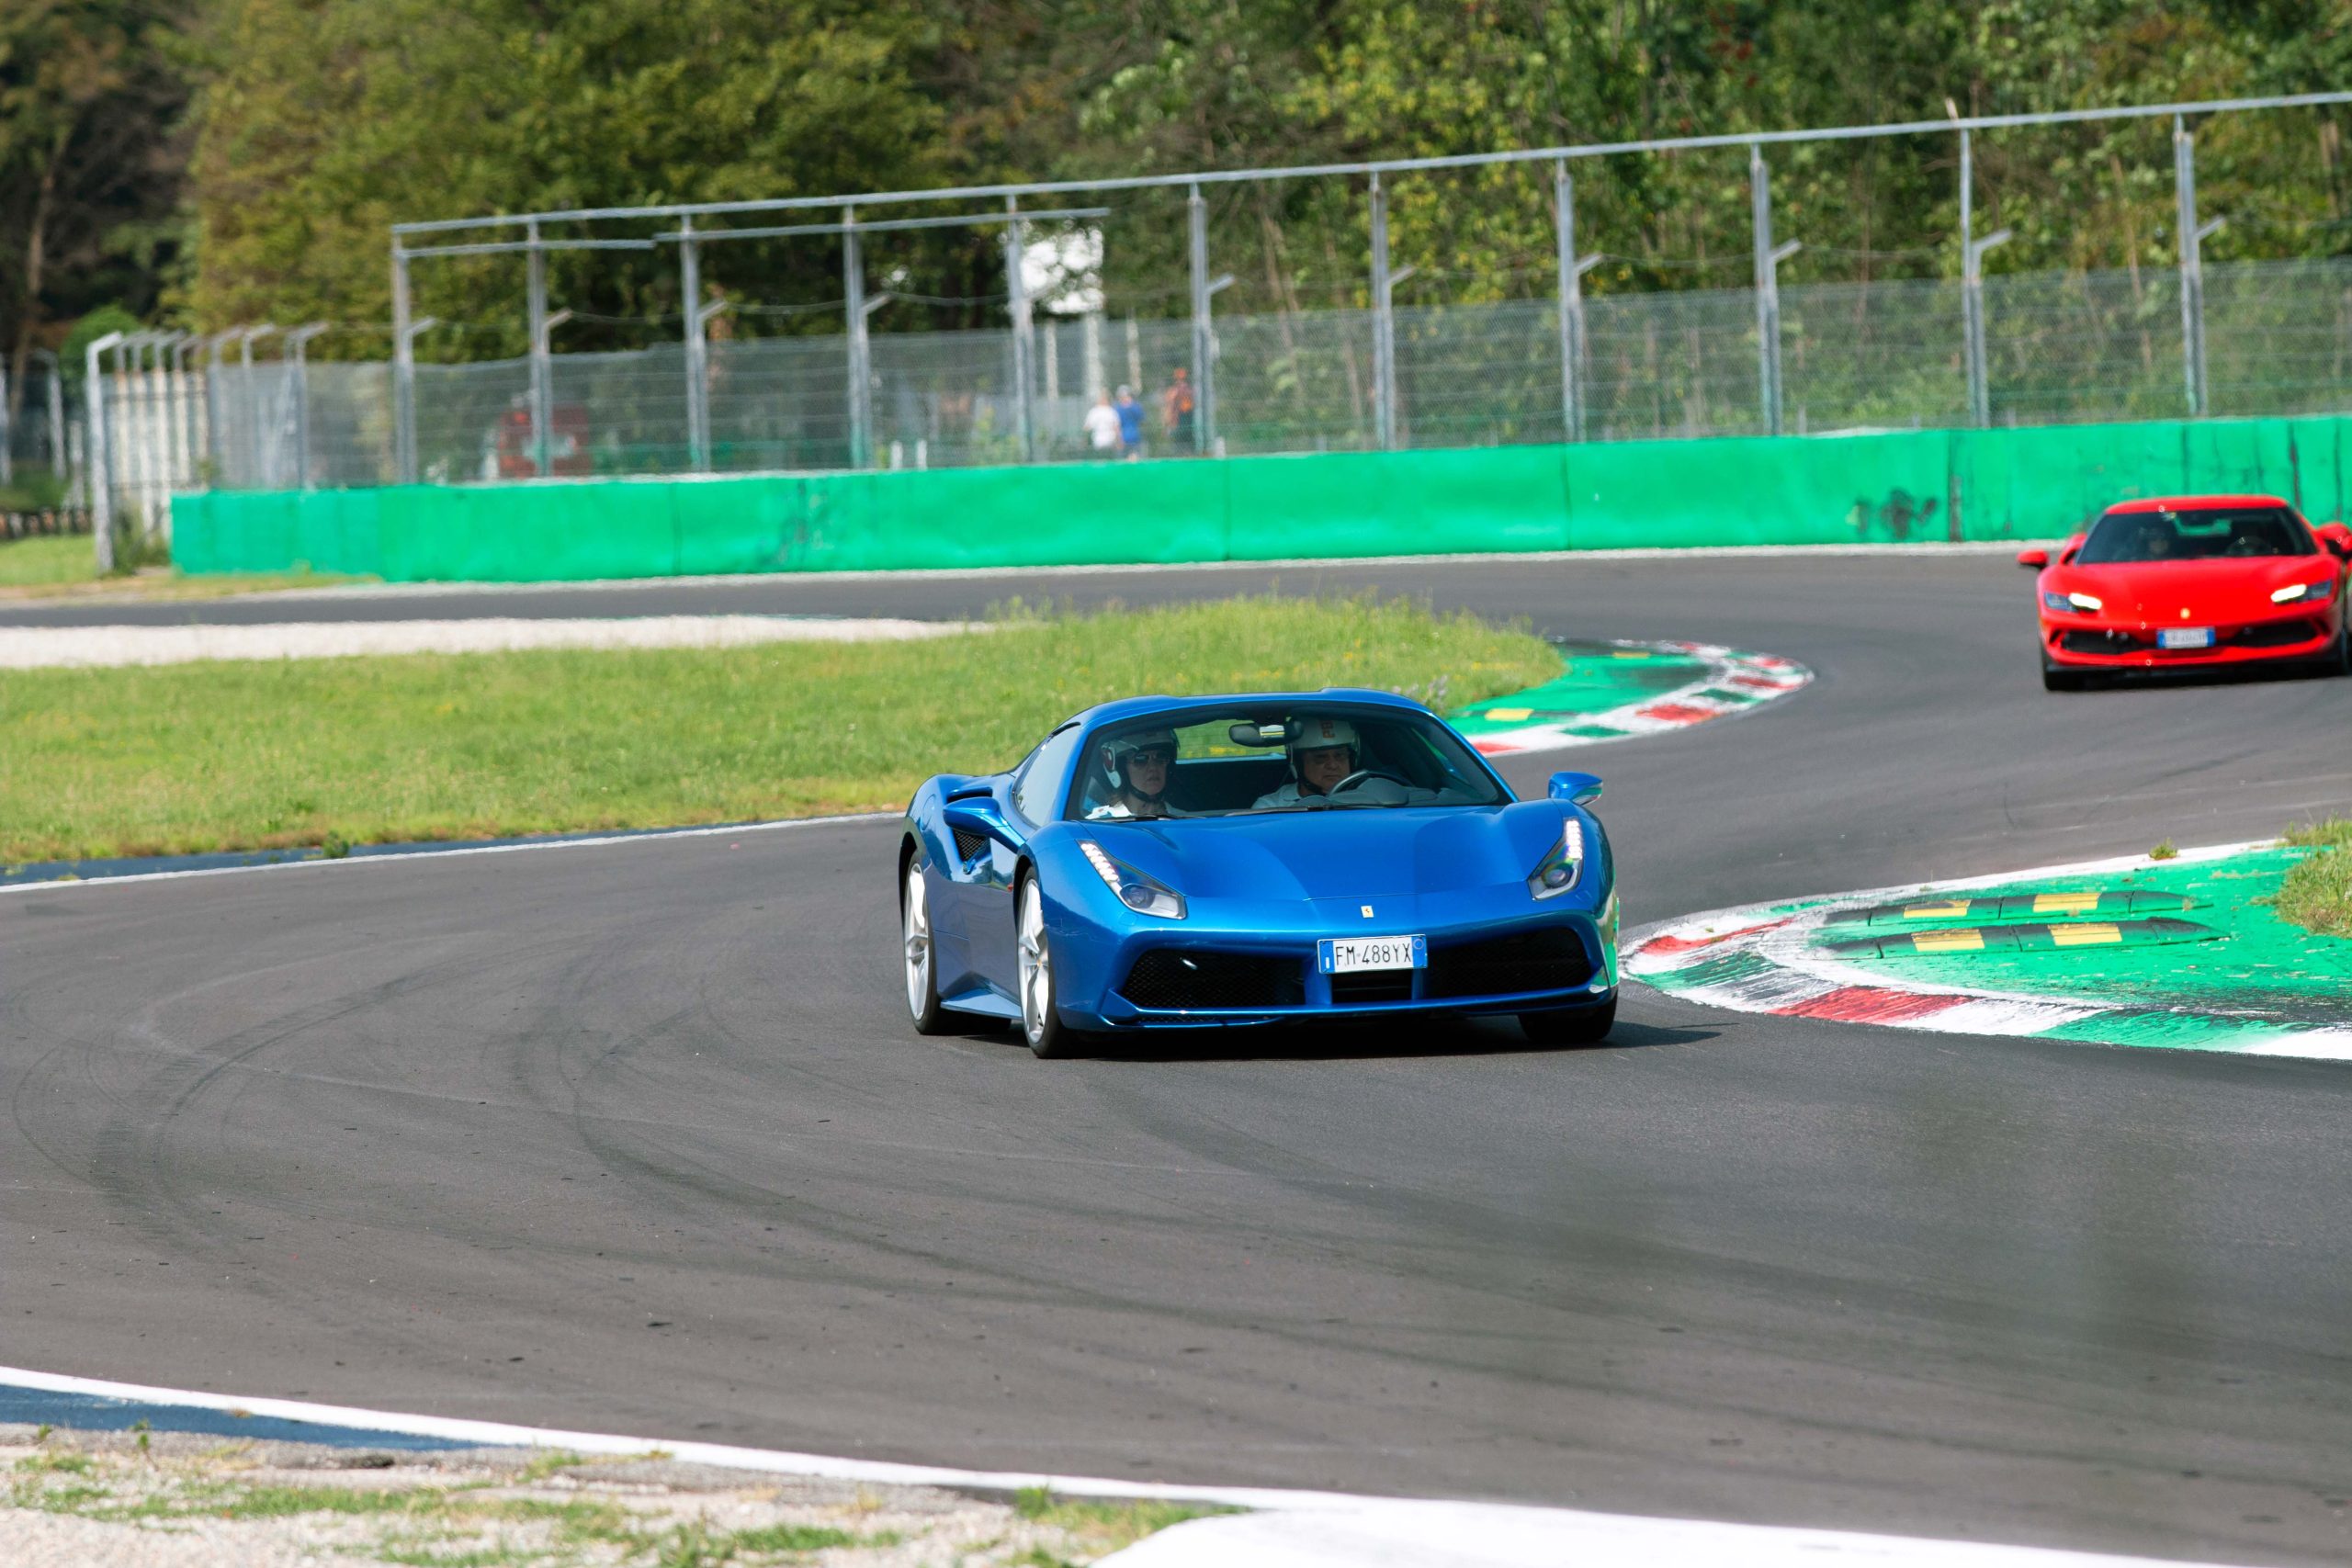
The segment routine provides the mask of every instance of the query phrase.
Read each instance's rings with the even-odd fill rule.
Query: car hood
[[[2328,580],[2340,569],[2334,558],[2324,554],[2307,557],[2276,557],[2064,567],[2052,570],[2047,591],[2062,593],[2080,592],[2101,599],[2106,618],[2141,621],[2160,626],[2257,617],[2278,611],[2270,593],[2291,583]]]
[[[1558,803],[1541,801],[1479,808],[1355,808],[1224,818],[1084,824],[1084,829],[1107,852],[1193,897],[1306,899],[1441,892],[1514,882],[1525,878],[1557,841],[1569,812]]]

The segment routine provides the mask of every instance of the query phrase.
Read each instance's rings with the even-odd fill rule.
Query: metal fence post
[[[1207,259],[1206,204],[1197,183],[1190,187],[1187,203],[1189,266],[1192,315],[1192,373],[1194,389],[1193,436],[1196,453],[1206,454],[1212,451],[1214,397],[1212,355],[1211,295]]]
[[[6,365],[0,363],[0,485],[13,482],[13,457],[12,450],[14,433],[8,416],[9,400]]]
[[[118,354],[126,334],[115,331],[90,342],[85,351],[85,465],[87,468],[96,570],[102,574],[113,571],[115,561],[111,509],[112,500],[105,410],[105,390],[100,356],[110,349]]]
[[[1370,239],[1374,321],[1374,409],[1376,446],[1381,451],[1394,449],[1396,434],[1396,412],[1394,344],[1391,330],[1393,281],[1390,273],[1385,192],[1376,171],[1370,177]]]
[[[415,333],[413,326],[408,257],[397,234],[391,249],[394,449],[394,479],[396,483],[412,484],[417,482],[418,465],[413,350]]]
[[[2201,241],[2211,230],[2201,229],[2198,223],[2193,137],[2181,116],[2174,116],[2174,139],[2180,303],[2183,334],[2183,360],[2186,400],[2190,417],[2202,416],[2211,412],[2204,352],[2201,255]]]
[[[854,206],[842,209],[842,260],[846,313],[849,445],[849,466],[854,469],[872,467],[872,438],[870,425],[870,376],[866,365],[868,316],[865,293],[862,252],[856,223]]]
[[[185,333],[175,348],[175,468],[188,487],[195,488],[199,475],[196,457],[198,446],[198,408],[191,366],[192,356],[204,341],[198,334]]]
[[[62,480],[67,479],[68,462],[65,439],[62,361],[56,352],[37,347],[30,350],[31,356],[45,363],[49,371],[45,389],[48,423],[47,443],[51,474]]]
[[[1989,363],[1983,298],[1983,255],[2010,239],[2011,231],[2005,228],[1979,241],[1970,241],[1963,256],[1963,299],[1966,343],[1965,357],[1969,379],[1969,395],[1973,424],[1979,429],[1990,426],[1989,389]]]
[[[680,227],[680,255],[688,451],[689,468],[697,474],[710,472],[711,459],[708,426],[706,328],[707,320],[703,311],[698,245],[691,215],[683,218]]]
[[[528,339],[530,446],[535,476],[546,479],[550,472],[549,451],[549,422],[551,393],[545,251],[540,244],[539,224],[535,220],[526,225],[527,256],[527,289],[526,305]]]
[[[239,330],[241,381],[246,423],[247,455],[247,482],[258,486],[263,484],[263,471],[260,403],[252,356],[253,344],[257,339],[276,333],[279,329],[270,322]]]
[[[1565,438],[1572,443],[1583,440],[1586,422],[1583,369],[1587,356],[1581,277],[1603,260],[1598,254],[1579,258],[1577,254],[1573,182],[1565,158],[1555,164],[1555,236],[1558,278],[1562,402]]]
[[[1036,460],[1032,386],[1032,312],[1026,288],[1024,270],[1025,231],[1019,212],[1017,197],[1007,197],[1008,221],[1005,246],[1009,310],[1012,320],[1012,358],[1016,394],[1016,425],[1023,462]]]
[[[1765,433],[1773,436],[1782,434],[1782,398],[1777,273],[1778,262],[1791,252],[1776,249],[1773,243],[1769,174],[1759,144],[1749,144],[1757,324],[1758,339],[1759,410]]]
[[[288,384],[292,413],[292,431],[295,462],[295,488],[309,490],[314,487],[311,477],[307,377],[307,343],[329,330],[329,322],[316,321],[289,332],[286,339],[286,354],[291,364]]]
[[[206,456],[210,467],[209,482],[217,485],[224,481],[222,411],[221,400],[224,375],[223,350],[229,339],[237,335],[238,329],[232,328],[214,334],[209,341],[208,365],[205,391],[206,430]]]

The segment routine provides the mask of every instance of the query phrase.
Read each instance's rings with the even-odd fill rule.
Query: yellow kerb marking
[[[1611,657],[1622,660],[1642,660],[1653,657],[1647,650],[1614,650]]]
[[[2064,946],[2120,943],[2121,936],[2119,928],[2110,922],[2073,926],[2052,926],[2051,933],[2054,945]]]
[[[1907,919],[1943,919],[1965,918],[1968,906],[1965,900],[1912,905],[1905,908],[1902,917]]]
[[[1973,929],[1949,931],[1922,933],[1914,936],[1915,950],[1921,953],[1983,951],[1984,944],[1983,931]]]
[[[1487,711],[1485,716],[1491,720],[1503,721],[1521,721],[1531,717],[1533,710],[1530,708],[1520,707],[1516,708],[1491,708]]]
[[[2031,911],[2037,914],[2058,913],[2082,913],[2096,909],[2099,894],[2094,891],[2036,895]]]

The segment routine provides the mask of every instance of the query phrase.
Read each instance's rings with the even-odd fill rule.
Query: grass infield
[[[2330,818],[2323,822],[2290,829],[2285,842],[2314,852],[2287,869],[2274,905],[2279,918],[2319,934],[2352,938],[2352,818]]]
[[[1250,599],[1153,610],[1047,615],[1014,604],[989,630],[914,643],[782,644],[735,649],[568,650],[12,671],[0,688],[0,863],[670,826],[900,807],[931,773],[999,769],[1015,761],[1056,721],[1109,696],[1361,685],[1469,704],[1557,676],[1559,656],[1535,636],[1397,602]]]
[[[273,574],[212,574],[187,578],[168,566],[153,565],[104,576],[97,573],[93,541],[85,535],[39,536],[0,541],[0,602],[69,596],[92,596],[142,600],[207,599],[266,590],[324,586],[364,580],[306,572]]]

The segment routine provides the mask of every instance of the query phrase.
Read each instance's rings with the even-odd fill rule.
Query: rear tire
[[[1598,1009],[1524,1013],[1518,1016],[1521,1030],[1532,1043],[1541,1045],[1557,1046],[1595,1044],[1605,1041],[1613,1027],[1617,1005],[1614,998]]]
[[[937,991],[935,950],[933,944],[927,884],[921,863],[910,858],[902,895],[902,929],[906,996],[915,1032],[927,1036],[946,1032],[945,1010]]]
[[[1034,1055],[1040,1059],[1053,1059],[1075,1055],[1083,1037],[1062,1023],[1057,1011],[1050,942],[1043,919],[1042,895],[1035,874],[1023,877],[1017,895],[1017,967],[1023,1036]]]

